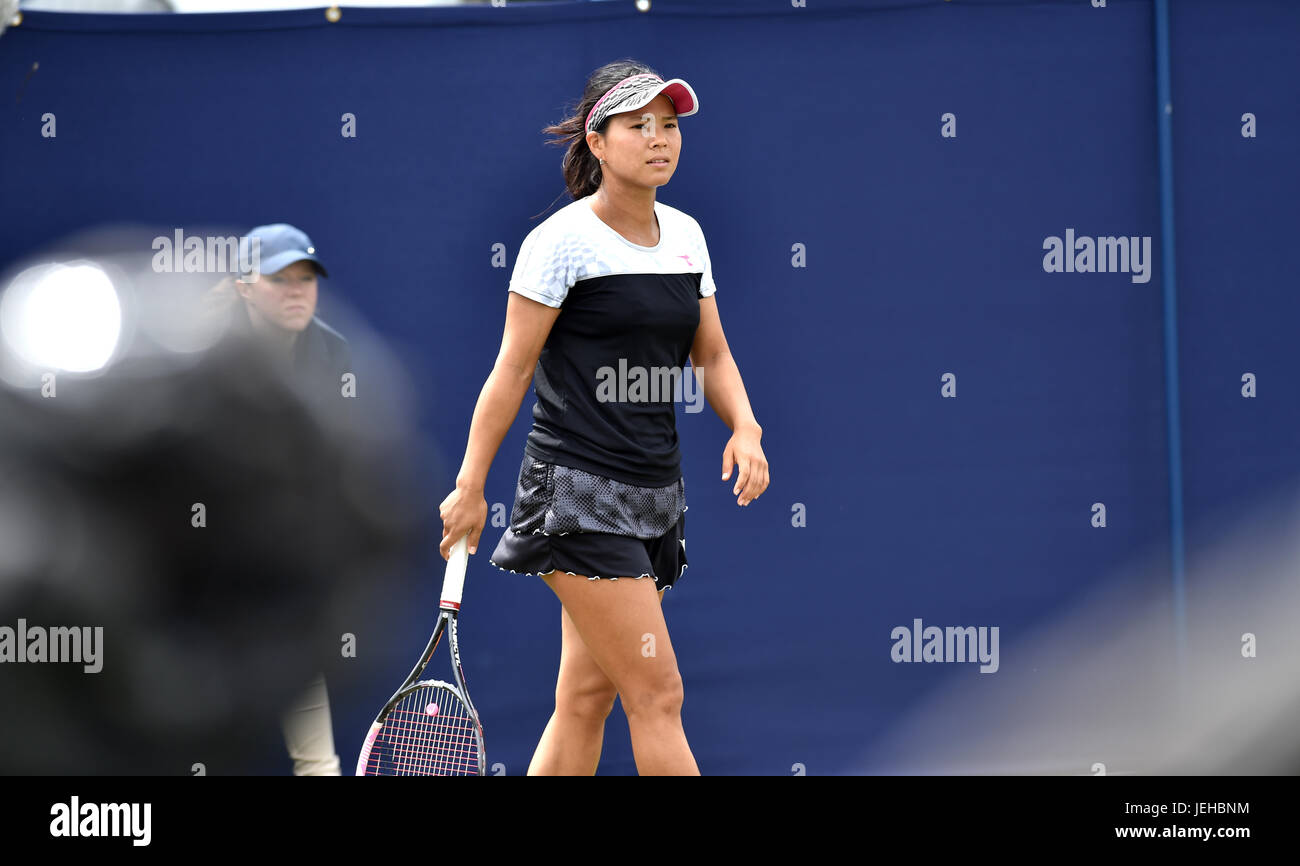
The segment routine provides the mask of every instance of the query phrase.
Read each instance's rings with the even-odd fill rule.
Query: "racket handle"
[[[447,564],[441,596],[441,602],[440,607],[459,611],[468,559],[468,534],[455,543],[451,550]]]

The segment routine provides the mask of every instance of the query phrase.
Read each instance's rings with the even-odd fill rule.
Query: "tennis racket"
[[[457,623],[468,557],[468,535],[453,545],[446,569],[441,595],[439,618],[428,644],[417,663],[402,685],[382,709],[367,734],[356,767],[356,776],[386,776],[401,775],[444,776],[485,775],[486,764],[482,726],[467,691],[458,646]],[[445,631],[448,635],[453,664],[454,685],[439,680],[419,678],[431,659]]]

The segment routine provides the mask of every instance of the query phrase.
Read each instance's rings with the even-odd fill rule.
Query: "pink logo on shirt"
[[[694,267],[693,263],[690,260],[689,255],[683,254],[676,257],[685,259],[688,266],[690,267]]]

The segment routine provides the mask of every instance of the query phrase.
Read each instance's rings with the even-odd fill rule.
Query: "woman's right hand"
[[[487,506],[482,490],[457,487],[440,503],[440,515],[443,521],[443,535],[440,545],[440,551],[444,561],[449,559],[452,546],[463,537],[469,535],[468,549],[470,554],[474,554],[481,534],[486,522]]]

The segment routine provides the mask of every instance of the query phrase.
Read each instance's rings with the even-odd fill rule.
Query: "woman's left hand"
[[[745,427],[734,432],[723,451],[722,480],[728,480],[734,466],[740,470],[732,494],[738,494],[738,505],[744,506],[761,495],[768,486],[769,480],[768,463],[760,444],[761,429]]]

